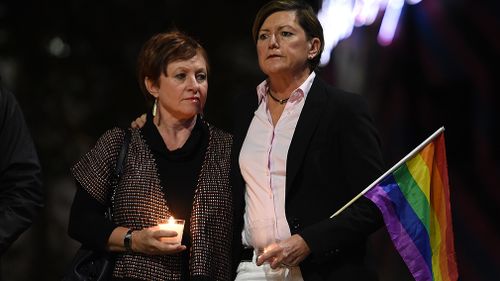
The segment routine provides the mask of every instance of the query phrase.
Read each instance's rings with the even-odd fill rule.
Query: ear
[[[159,95],[159,88],[154,81],[149,78],[150,77],[145,77],[144,79],[144,83],[147,90],[153,97],[157,98]]]
[[[321,46],[321,42],[319,38],[315,37],[310,40],[309,45],[308,58],[311,59],[312,59],[318,55]]]

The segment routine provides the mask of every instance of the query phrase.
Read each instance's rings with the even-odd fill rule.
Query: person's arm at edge
[[[8,248],[25,230],[31,226],[34,220],[39,214],[40,209],[43,207],[43,193],[41,175],[41,168],[32,138],[24,118],[24,116],[14,96],[0,84],[0,163],[0,255],[2,255]]]

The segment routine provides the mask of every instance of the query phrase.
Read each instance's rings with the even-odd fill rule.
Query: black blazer
[[[367,236],[381,226],[383,222],[380,212],[372,202],[362,197],[354,204],[333,219],[328,218],[383,173],[383,165],[380,147],[380,142],[366,103],[362,96],[344,92],[329,86],[318,77],[316,77],[308,94],[290,145],[287,158],[286,199],[285,212],[292,234],[300,234],[311,249],[311,253],[300,265],[304,280],[377,280],[376,274],[364,266],[363,261],[365,253]],[[257,94],[253,92],[246,95],[239,96],[234,107],[235,119],[232,166],[233,191],[235,212],[234,223],[234,257],[233,264],[235,268],[239,262],[244,206],[244,181],[239,170],[238,159],[240,150],[258,103]]]

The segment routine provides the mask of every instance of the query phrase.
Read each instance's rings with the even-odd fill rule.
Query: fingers
[[[186,250],[186,246],[185,245],[177,244],[172,244],[163,242],[159,242],[161,243],[157,245],[155,252],[158,252],[155,254],[175,254],[183,251]]]
[[[261,265],[265,262],[269,262],[272,269],[277,268],[281,266],[287,266],[287,267],[299,265],[310,253],[310,249],[307,244],[300,235],[293,235],[293,236],[277,244],[273,244],[269,247],[266,250],[262,255],[258,257],[257,261],[257,265]]]
[[[179,234],[175,231],[169,230],[154,230],[153,233],[153,237],[157,238],[168,237],[175,237]]]
[[[162,238],[167,237],[173,237],[177,236],[177,232],[168,230],[161,230],[157,227],[151,227],[134,232],[132,237],[133,241],[132,246],[134,251],[150,255],[175,254],[186,250],[186,245],[174,244],[167,242],[162,241]]]
[[[267,247],[266,248],[262,254],[258,256],[256,263],[259,266],[266,262],[270,262],[269,263],[273,262],[283,249],[277,244],[275,243]]]
[[[131,123],[131,127],[135,129],[139,129],[143,127],[144,126],[146,122],[147,116],[146,114],[142,114],[141,116],[137,118],[133,121]]]

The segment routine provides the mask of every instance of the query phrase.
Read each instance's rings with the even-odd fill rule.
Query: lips
[[[184,100],[190,101],[193,102],[198,102],[201,100],[197,97],[192,96],[194,97],[185,98]]]

